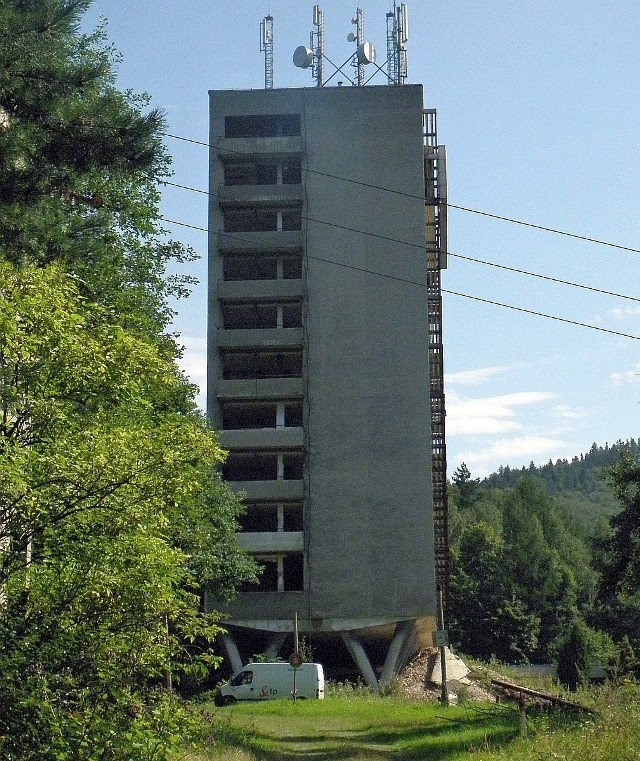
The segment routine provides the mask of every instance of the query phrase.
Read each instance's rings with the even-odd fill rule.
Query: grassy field
[[[189,761],[300,761],[307,758],[316,761],[409,761],[424,759],[431,761],[537,761],[640,761],[640,692],[635,685],[624,685],[615,689],[608,687],[583,693],[577,697],[598,711],[594,716],[579,717],[530,709],[528,715],[529,738],[519,738],[519,720],[517,711],[506,705],[469,703],[444,709],[437,704],[365,694],[331,696],[323,701],[276,701],[240,704],[220,709],[208,704],[205,708],[211,722],[212,740],[208,754],[186,756]]]

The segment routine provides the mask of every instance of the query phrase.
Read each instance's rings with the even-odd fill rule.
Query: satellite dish
[[[298,46],[293,53],[293,62],[296,67],[304,69],[308,68],[312,66],[314,54],[312,50],[304,46]]]
[[[347,41],[352,42],[354,42],[356,39],[356,35],[352,32],[350,32],[347,36]]]
[[[376,59],[376,52],[375,48],[371,42],[366,42],[359,45],[357,49],[357,55],[359,64],[367,64],[374,63]]]

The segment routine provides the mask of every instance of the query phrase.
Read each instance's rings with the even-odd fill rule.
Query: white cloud
[[[196,401],[201,409],[206,409],[206,376],[207,372],[206,357],[206,339],[197,337],[184,336],[180,336],[178,342],[184,346],[183,356],[178,360],[178,364],[182,370],[192,383],[198,386],[200,393],[196,396]]]
[[[523,426],[516,420],[517,408],[539,404],[555,398],[555,394],[548,392],[519,392],[491,397],[484,397],[471,399],[462,397],[454,392],[448,392],[447,397],[447,435],[492,435],[518,429]]]
[[[498,375],[501,375],[513,369],[513,366],[494,366],[490,367],[480,368],[450,373],[445,373],[445,387],[454,384],[467,386],[470,385],[478,385],[483,383]]]
[[[535,436],[523,436],[511,438],[503,438],[483,449],[457,453],[455,461],[464,462],[468,465],[474,476],[483,477],[494,471],[501,465],[507,465],[521,467],[523,463],[534,462],[540,463],[554,457],[559,457],[566,446],[565,442],[557,439]]]
[[[563,420],[568,421],[579,420],[588,417],[588,412],[582,409],[572,408],[566,404],[560,404],[554,406],[551,411],[554,416]]]
[[[621,320],[630,317],[640,316],[640,306],[626,306],[624,307],[615,307],[610,310],[610,314],[615,318]]]
[[[628,370],[623,372],[615,372],[610,375],[610,380],[612,381],[613,385],[619,387],[626,383],[636,383],[640,382],[640,360]]]

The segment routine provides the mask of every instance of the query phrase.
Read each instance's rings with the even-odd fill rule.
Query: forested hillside
[[[636,440],[603,447],[594,444],[589,453],[564,461],[514,470],[505,468],[483,480],[474,477],[463,462],[455,471],[449,488],[451,565],[449,604],[449,627],[453,644],[465,653],[481,658],[497,657],[506,661],[545,661],[557,658],[559,653],[581,639],[598,657],[606,660],[640,647],[640,599],[635,578],[640,546],[636,537],[640,511],[640,467]]]
[[[554,462],[550,461],[542,466],[536,466],[532,463],[527,467],[512,469],[507,466],[479,482],[482,489],[502,489],[515,486],[525,474],[541,485],[547,495],[552,497],[565,515],[579,524],[590,534],[597,533],[602,529],[603,525],[619,508],[612,488],[603,476],[605,470],[621,460],[621,452],[628,452],[635,458],[640,450],[640,442],[631,439],[627,441],[619,441],[610,447],[607,443],[603,448],[594,443],[588,453],[575,456],[571,461],[565,459]]]

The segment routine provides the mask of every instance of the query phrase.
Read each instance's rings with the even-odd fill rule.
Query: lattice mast
[[[356,15],[351,21],[356,24],[356,36],[355,40],[358,51],[360,47],[365,42],[364,33],[364,12],[362,8],[357,8]],[[354,58],[354,64],[357,74],[357,86],[363,86],[365,82],[365,65],[358,54]]]
[[[313,53],[312,76],[316,81],[316,87],[323,87],[324,83],[324,15],[323,11],[319,5],[315,5],[313,9],[313,23],[317,30],[310,33],[310,46]]]
[[[260,51],[264,52],[265,60],[265,89],[273,89],[273,60],[274,46],[273,23],[273,17],[268,15],[261,21],[260,32]]]
[[[408,40],[408,10],[406,4],[402,3],[398,6],[394,3],[394,9],[387,13],[387,79],[389,84],[402,85],[406,83],[407,75],[407,58],[405,44]]]

